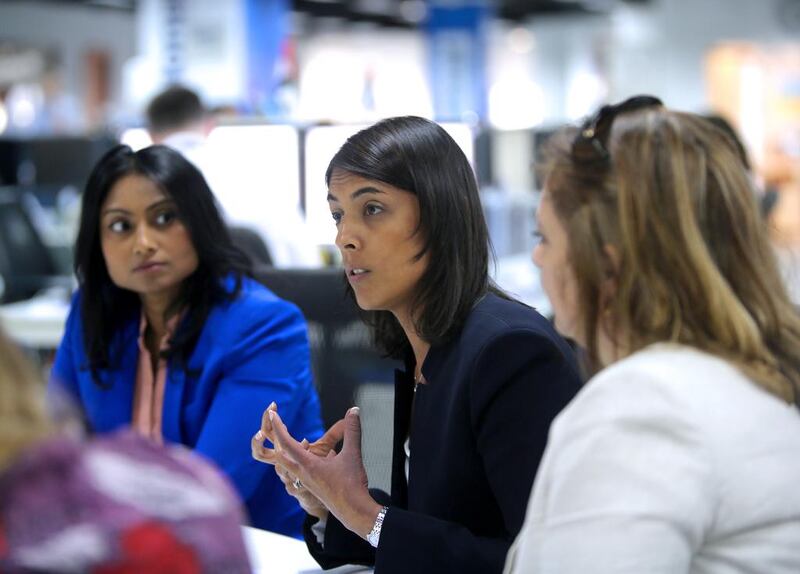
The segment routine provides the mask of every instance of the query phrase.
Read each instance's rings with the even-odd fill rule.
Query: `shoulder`
[[[264,286],[249,278],[243,278],[240,290],[232,300],[221,302],[213,307],[206,320],[202,334],[194,353],[195,359],[202,360],[205,352],[214,349],[225,356],[233,364],[252,358],[263,357],[263,353],[270,351],[300,353],[305,356],[308,347],[306,322],[298,308],[293,304],[278,297]]]
[[[699,429],[711,444],[720,449],[737,450],[741,444],[771,440],[781,434],[800,436],[800,418],[794,405],[789,405],[766,391],[746,376],[732,363],[722,358],[695,348],[674,344],[656,344],[644,349],[609,367],[590,380],[564,415],[573,420],[596,421],[644,419],[663,422],[665,428],[670,426]],[[750,429],[760,427],[763,420],[770,420],[772,433],[753,433]]]
[[[556,332],[551,323],[534,309],[514,300],[504,299],[494,294],[488,294],[475,305],[466,321],[459,337],[461,344],[473,348],[477,357],[499,353],[506,355],[510,360],[514,351],[520,351],[525,358],[542,353],[552,353],[574,365],[574,354],[561,336]]]
[[[588,381],[556,422],[553,435],[557,437],[564,432],[585,432],[589,429],[613,428],[624,434],[630,433],[643,437],[652,432],[670,435],[706,433],[713,424],[714,412],[720,404],[742,409],[742,415],[748,411],[747,402],[736,398],[741,393],[761,392],[733,366],[720,358],[693,348],[675,344],[656,344],[639,351],[609,366]]]
[[[209,316],[208,321],[213,324],[218,323],[222,326],[233,326],[234,321],[241,325],[260,323],[304,323],[304,319],[299,309],[292,303],[280,298],[263,285],[248,277],[241,277],[241,287],[235,298],[229,301],[218,303]],[[228,292],[232,292],[235,284],[233,278],[229,277],[225,279],[225,286]]]
[[[82,321],[81,312],[81,305],[83,296],[81,288],[78,288],[71,296],[67,314],[67,322],[66,326],[68,330],[74,327]]]
[[[586,401],[599,400],[621,394],[642,403],[649,402],[688,409],[720,393],[729,394],[756,388],[741,372],[728,362],[718,357],[695,348],[676,344],[661,343],[649,346],[611,365],[596,375],[589,383],[584,393]]]
[[[487,295],[474,308],[461,332],[455,352],[466,376],[472,403],[479,408],[492,403],[499,394],[509,392],[524,401],[544,401],[563,407],[577,393],[581,379],[574,352],[555,331],[550,322],[533,309],[516,301],[503,299],[495,295]]]

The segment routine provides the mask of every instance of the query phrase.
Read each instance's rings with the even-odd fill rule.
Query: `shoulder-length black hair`
[[[218,302],[235,298],[240,290],[242,275],[250,275],[250,266],[246,257],[232,243],[213,194],[200,171],[178,152],[166,146],[156,145],[134,152],[129,146],[119,145],[108,151],[99,161],[90,175],[83,196],[79,230],[75,247],[74,270],[82,292],[80,307],[83,326],[83,337],[89,368],[96,383],[102,386],[98,370],[115,366],[120,351],[111,348],[120,327],[140,312],[140,300],[137,294],[113,284],[101,249],[100,234],[100,217],[102,205],[113,186],[123,177],[134,174],[147,177],[175,202],[180,219],[187,229],[198,258],[198,268],[184,281],[178,305],[186,308],[187,312],[170,343],[169,351],[163,356],[175,359],[183,368],[197,340],[212,306]],[[235,277],[235,287],[231,290],[225,288],[222,279],[229,275]]]
[[[425,242],[418,258],[429,253],[429,263],[419,282],[412,304],[412,316],[416,317],[416,327],[420,336],[433,346],[451,339],[459,331],[475,303],[490,290],[503,295],[492,283],[488,274],[488,265],[491,248],[474,173],[464,153],[448,133],[434,122],[419,117],[407,116],[385,119],[350,137],[331,160],[326,172],[326,182],[328,186],[335,171],[343,171],[391,185],[417,195],[420,208],[419,230]],[[365,312],[365,319],[372,329],[375,342],[390,356],[403,359],[410,347],[404,332],[392,314],[387,311]],[[352,288],[347,284],[348,293],[353,296]]]

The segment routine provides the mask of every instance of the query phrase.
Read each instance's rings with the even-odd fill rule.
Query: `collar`
[[[159,349],[163,351],[168,349],[170,340],[181,320],[186,314],[185,308],[178,313],[177,313],[167,321],[165,334],[159,342]],[[145,349],[144,335],[148,326],[146,315],[142,307],[140,315],[138,338],[138,345],[141,350]]]

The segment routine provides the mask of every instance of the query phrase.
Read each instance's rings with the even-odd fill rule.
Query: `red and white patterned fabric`
[[[251,572],[240,527],[243,518],[241,504],[225,478],[204,460],[181,446],[161,447],[127,430],[83,443],[64,438],[52,438],[25,453],[0,475],[0,572],[67,572],[99,574],[129,574],[145,572],[152,574],[242,573]]]

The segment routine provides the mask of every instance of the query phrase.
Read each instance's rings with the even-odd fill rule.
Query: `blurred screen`
[[[236,216],[242,213],[260,213],[269,208],[268,201],[275,200],[288,205],[300,206],[299,136],[296,127],[285,125],[241,125],[237,126],[217,126],[210,133],[202,155],[203,163],[200,167],[224,208]],[[143,128],[130,128],[121,133],[120,141],[138,151],[152,143],[147,130]]]
[[[152,144],[152,141],[147,130],[144,128],[131,128],[123,131],[120,137],[120,143],[128,145],[135,151],[137,151]]]
[[[329,162],[349,137],[367,126],[363,125],[349,125],[345,126],[325,126],[310,128],[305,135],[305,164],[306,218],[310,229],[314,236],[314,241],[319,244],[333,244],[336,236],[336,228],[332,219],[326,198],[328,191],[325,182],[325,175]]]
[[[225,183],[214,187],[215,193],[219,195],[221,203],[229,210],[240,213],[262,213],[270,208],[270,201],[298,207],[300,203],[300,175],[299,136],[296,127],[285,125],[245,125],[241,126],[218,126],[209,134],[207,158],[212,159],[215,166],[216,183]]]

